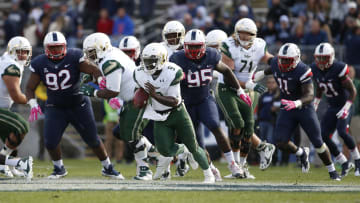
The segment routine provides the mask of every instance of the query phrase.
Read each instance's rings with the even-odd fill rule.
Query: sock
[[[17,165],[20,160],[20,158],[16,158],[12,157],[8,156],[10,157],[7,157],[5,161],[5,165],[12,166],[17,166]]]
[[[148,163],[142,159],[136,159],[136,162],[139,168],[141,166],[145,166],[149,167]]]
[[[336,162],[338,162],[340,164],[345,164],[343,163],[347,162],[347,158],[345,157],[343,153],[341,153],[335,158]]]
[[[14,150],[13,150],[9,148],[8,148],[5,144],[3,148],[0,152],[0,154],[7,156],[11,154]]]
[[[336,170],[335,169],[333,162],[332,164],[326,166],[328,170],[328,172],[332,172]]]
[[[228,164],[232,164],[232,162],[235,162],[233,154],[233,152],[231,151],[224,153],[224,155],[228,163]]]
[[[240,162],[240,151],[234,152],[233,150],[233,154],[235,162],[238,163]]]
[[[298,147],[298,150],[296,152],[296,156],[301,156],[302,155],[304,151],[302,147]]]
[[[108,156],[105,160],[101,161],[101,163],[105,169],[109,169],[108,168],[111,164],[109,157]]]
[[[207,169],[203,170],[204,174],[212,174],[212,172],[210,168],[210,167]]]
[[[240,157],[240,162],[239,160],[240,165],[244,166],[244,165],[246,162],[246,157]]]
[[[357,147],[356,146],[354,150],[350,150],[350,153],[353,159],[356,160],[360,159],[360,155]]]
[[[63,165],[63,160],[61,159],[57,161],[52,161],[53,165],[59,167],[60,169]]]

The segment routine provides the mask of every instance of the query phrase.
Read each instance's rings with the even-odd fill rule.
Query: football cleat
[[[160,179],[162,181],[166,181],[171,179],[171,175],[170,164],[166,170],[165,170]]]
[[[156,158],[158,159],[157,162],[157,166],[156,171],[153,177],[153,180],[157,180],[161,178],[164,172],[166,172],[173,158],[171,157],[165,157],[161,155],[160,155]]]
[[[248,163],[246,162],[243,166],[244,174],[244,178],[247,179],[255,179],[255,176],[250,173],[249,170]]]
[[[204,179],[203,183],[208,184],[215,183],[215,177],[212,172],[211,170],[204,170]]]
[[[9,168],[13,175],[17,177],[25,177],[25,176],[24,172],[21,171],[17,169],[13,166],[9,166]]]
[[[217,168],[213,167],[215,168],[211,168],[211,170],[215,178],[216,183],[217,182],[221,182],[222,180],[222,178],[220,172]]]
[[[301,165],[302,171],[304,173],[308,173],[310,168],[309,157],[309,153],[310,151],[308,147],[302,147],[303,149],[303,154],[300,156],[299,157]]]
[[[233,161],[232,163],[228,165],[229,170],[231,171],[232,175],[233,176],[237,178],[243,178],[244,176],[244,172],[242,168],[236,163]]]
[[[275,145],[274,145],[270,143],[265,143],[265,147],[259,152],[260,156],[260,164],[259,168],[262,170],[263,170],[267,169],[270,165],[272,161],[272,157],[275,150]]]
[[[342,170],[341,173],[341,177],[343,177],[347,176],[350,171],[355,168],[354,164],[349,161],[346,162],[341,165]]]
[[[145,166],[140,166],[139,169],[138,175],[133,178],[136,180],[143,180],[145,181],[152,180],[152,174],[153,176],[152,172],[149,167]]]
[[[341,181],[341,179],[337,172],[338,171],[331,171],[333,172],[329,172],[330,178],[330,179],[338,181]]]
[[[102,175],[108,177],[115,179],[122,180],[124,180],[125,179],[122,174],[117,171],[114,169],[112,164],[111,163],[108,167],[108,168],[103,167],[102,171]]]
[[[28,180],[32,179],[33,175],[33,171],[32,167],[33,163],[33,159],[30,155],[29,157],[23,158],[18,161],[16,168],[22,171],[23,171],[24,175]]]
[[[197,169],[199,165],[198,164],[194,158],[191,152],[188,152],[190,151],[186,148],[188,147],[184,147],[184,151],[183,153],[179,155],[179,159],[186,160],[187,160],[192,169],[195,170]]]
[[[59,167],[54,165],[54,169],[52,174],[49,177],[48,175],[48,179],[58,179],[66,176],[68,173],[65,168],[66,167],[62,166],[61,167],[60,169]]]
[[[175,176],[182,177],[188,172],[190,167],[189,166],[186,162],[185,160],[179,159],[178,159],[176,163],[176,171]]]
[[[12,178],[14,177],[13,173],[10,171],[9,166],[5,165],[0,165],[0,174],[1,174],[7,177]]]
[[[355,160],[355,176],[360,177],[360,159],[356,159],[358,160]]]

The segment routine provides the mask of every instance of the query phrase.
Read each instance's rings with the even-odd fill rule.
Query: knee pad
[[[326,151],[327,147],[328,146],[324,143],[323,143],[320,148],[316,148],[316,152],[319,154],[324,153]]]
[[[19,146],[21,144],[22,140],[21,136],[19,135],[21,134],[15,133],[11,134],[7,137],[7,139],[10,145],[14,146],[15,147]]]
[[[250,150],[251,142],[244,140],[246,139],[241,139],[240,152],[243,153],[248,154]]]

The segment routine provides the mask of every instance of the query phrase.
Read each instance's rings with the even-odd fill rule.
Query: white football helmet
[[[223,42],[228,37],[226,33],[224,31],[217,29],[209,32],[206,36],[206,46],[216,48],[216,49],[220,49],[222,41]]]
[[[106,34],[97,32],[99,33],[94,33],[86,37],[83,42],[83,50],[87,58],[92,61],[98,64],[99,60],[105,57],[106,53],[110,51],[112,49],[112,45],[111,44],[110,39]]]
[[[194,59],[198,60],[198,59],[202,58],[205,53],[206,49],[205,41],[205,36],[203,32],[201,30],[197,29],[192,29],[186,33],[184,41],[184,48],[186,57],[187,57],[190,59]]]
[[[314,55],[316,66],[322,70],[324,70],[328,68],[333,64],[335,57],[335,53],[334,49],[330,43],[320,43],[315,49]]]
[[[280,47],[280,49],[278,53],[278,62],[279,68],[282,72],[286,72],[290,71],[295,68],[300,61],[301,53],[300,55],[300,50],[296,44],[292,43],[286,43]]]
[[[43,43],[45,51],[45,53],[49,59],[56,60],[60,60],[65,57],[67,51],[67,47],[66,44],[67,44],[66,40],[64,36],[61,32],[55,31],[47,33],[44,39]]]
[[[159,43],[149,43],[143,50],[141,56],[141,61],[142,65],[145,69],[145,70],[148,74],[152,75],[156,72],[162,69],[164,64],[167,60],[167,51],[165,47]]]
[[[11,38],[9,42],[8,43],[7,49],[7,53],[10,57],[16,61],[21,65],[25,66],[29,65],[32,54],[32,46],[31,46],[29,41],[25,38],[20,36],[16,36],[16,37]]]
[[[132,59],[135,61],[136,60],[139,58],[140,52],[141,49],[139,40],[136,37],[132,36],[127,36],[122,39],[119,44],[119,48]]]
[[[185,29],[182,23],[178,21],[170,21],[165,24],[165,25],[162,32],[162,36],[163,40],[170,49],[175,50],[179,48],[179,47],[183,45],[185,33]]]
[[[255,38],[256,38],[257,32],[257,27],[254,21],[248,18],[243,18],[239,20],[238,20],[236,24],[235,25],[235,29],[234,31],[236,38],[239,42],[241,46],[246,47],[250,46],[252,45]],[[250,34],[250,37],[247,39],[240,39],[240,35],[238,34],[241,32],[245,32]]]

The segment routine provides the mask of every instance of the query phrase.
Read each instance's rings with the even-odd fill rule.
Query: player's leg
[[[49,153],[51,159],[54,166],[54,169],[52,173],[48,178],[51,179],[57,179],[66,176],[67,172],[64,166],[61,156],[60,142],[63,134],[68,124],[68,122],[66,118],[66,114],[65,110],[52,107],[46,107],[44,125],[44,143],[46,148]]]
[[[19,114],[12,112],[7,109],[0,109],[0,136],[5,146],[1,149],[0,154],[6,156],[6,157],[11,156],[16,156],[17,154],[16,148],[20,145],[23,139],[27,133],[29,129],[28,124]],[[2,170],[6,176],[11,177],[14,175],[20,177],[27,176],[28,174],[18,170],[13,166],[0,165]]]
[[[301,126],[304,130],[315,148],[320,158],[324,164],[327,168],[331,179],[336,180],[340,180],[340,178],[336,171],[333,163],[332,162],[330,152],[327,146],[323,141],[321,135],[321,131],[320,124],[313,106],[308,106],[299,111],[297,117],[299,120]]]
[[[231,172],[234,176],[239,178],[243,176],[243,171],[238,165],[235,161],[231,147],[228,139],[223,131],[220,126],[219,113],[217,109],[217,106],[213,97],[209,97],[209,98],[199,105],[198,110],[199,119],[214,135],[218,145],[219,145],[220,149],[224,152],[224,155],[228,163],[228,167]]]
[[[91,148],[100,161],[103,167],[102,171],[102,175],[113,178],[122,180],[125,178],[117,171],[116,171],[111,163],[110,159],[107,154],[105,147],[103,143],[97,134],[96,124],[93,112],[89,98],[86,97],[81,105],[79,105],[73,109],[67,110],[67,115],[70,122],[73,125],[87,145]]]
[[[356,172],[360,177],[360,155],[354,139],[350,134],[348,130],[349,125],[351,118],[349,115],[347,119],[338,119],[336,127],[337,131],[339,135],[343,140],[345,144],[348,148],[349,150],[351,155],[355,162],[355,166],[353,164],[349,161],[346,162],[342,164],[342,170],[341,177],[345,176],[355,167],[355,174]],[[343,157],[345,157],[342,153]]]
[[[189,163],[193,169],[196,169],[199,164],[204,173],[205,179],[204,183],[211,183],[215,182],[215,177],[209,165],[209,161],[207,157],[206,153],[198,144],[195,138],[195,133],[193,125],[189,115],[184,105],[183,104],[174,111],[170,118],[168,118],[171,124],[176,130],[176,134],[185,145],[185,151],[187,155],[187,159],[189,160]]]

